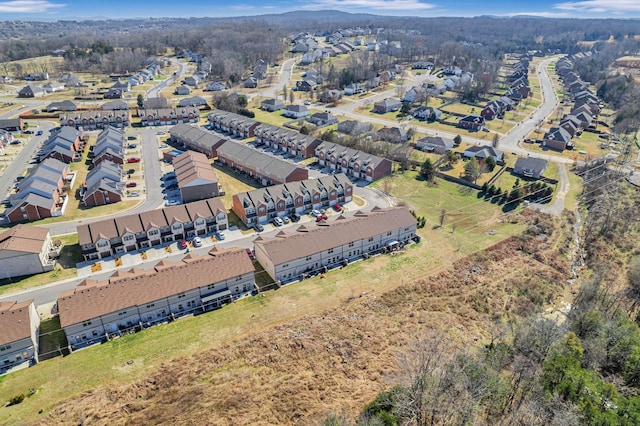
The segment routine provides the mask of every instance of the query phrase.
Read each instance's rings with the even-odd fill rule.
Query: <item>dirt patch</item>
[[[42,419],[40,424],[84,423],[97,425],[150,424],[218,424],[222,425],[313,424],[329,412],[345,410],[353,416],[381,390],[389,388],[396,379],[396,357],[414,336],[427,329],[439,329],[448,333],[459,346],[471,346],[487,340],[492,323],[498,318],[525,315],[541,310],[544,305],[561,296],[569,267],[568,262],[554,250],[561,231],[548,219],[542,220],[532,216],[530,229],[522,237],[513,237],[477,254],[464,258],[438,274],[405,284],[383,294],[372,291],[352,295],[338,307],[291,322],[261,330],[189,356],[177,358],[163,364],[145,378],[124,386],[104,386],[87,392],[61,404]],[[113,368],[129,368],[125,365]]]

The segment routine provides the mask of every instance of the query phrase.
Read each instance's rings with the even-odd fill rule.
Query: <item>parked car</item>
[[[129,193],[129,197],[139,197],[140,195],[140,193],[136,191]]]
[[[133,149],[137,148],[137,144],[135,143],[131,143],[133,144],[129,144],[128,147],[129,149]]]
[[[132,188],[137,186],[137,183],[135,182],[127,182],[125,186],[128,188]]]
[[[43,132],[42,130],[38,130],[36,133],[36,136],[40,136],[44,133]]]
[[[320,222],[321,221],[329,219],[327,218],[329,217],[325,214],[321,214],[321,215],[316,217],[316,222]]]
[[[284,223],[285,224],[289,224],[291,222],[288,216],[284,216],[283,218],[282,216],[282,219]]]
[[[202,246],[202,241],[200,237],[194,237],[192,241],[193,246],[197,248]]]
[[[319,209],[320,212],[323,216],[326,212],[326,209],[325,208],[321,208],[322,209]]]
[[[294,222],[298,222],[300,220],[300,216],[298,214],[294,213],[291,216],[291,220]]]
[[[165,180],[170,180],[175,178],[176,177],[175,172],[170,172],[166,174],[165,174],[162,179]]]
[[[260,232],[264,231],[264,227],[260,224],[258,223],[257,222],[254,226],[255,231]]]
[[[136,140],[137,138],[137,136],[128,136],[127,139],[130,140]]]
[[[314,208],[311,212],[311,215],[316,218],[322,215],[322,214],[319,210],[315,209]]]
[[[166,132],[164,131],[159,131],[158,130],[157,135],[166,135]]]
[[[160,145],[160,147],[161,149],[169,147],[168,146],[168,145],[164,143]]]
[[[308,106],[312,104],[311,103],[310,101],[304,101],[304,105]]]
[[[339,204],[335,204],[333,207],[333,209],[337,212],[341,212],[343,209],[341,205]]]
[[[178,205],[181,203],[177,200],[173,199],[169,200],[165,203],[165,206],[173,206]]]
[[[173,183],[165,187],[166,190],[171,190],[178,189],[178,185],[175,183]]]
[[[272,221],[275,226],[282,226],[284,224],[283,220],[279,217],[274,217]]]
[[[131,157],[127,159],[127,163],[136,163],[140,162],[140,158],[136,157]]]
[[[179,249],[186,249],[188,246],[187,240],[181,239],[178,241],[178,245]]]
[[[127,175],[128,174],[130,175],[135,173],[135,169],[128,169],[127,171]]]
[[[251,260],[255,260],[255,255],[253,251],[249,248],[246,248],[246,252],[248,256],[249,256]]]

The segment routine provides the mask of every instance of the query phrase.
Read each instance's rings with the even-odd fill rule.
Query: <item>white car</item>
[[[322,215],[322,214],[319,210],[315,209],[314,208],[311,212],[311,214],[312,216],[317,218],[317,217]]]
[[[274,225],[278,226],[278,227],[283,225],[284,224],[283,220],[279,217],[275,217],[273,220]]]
[[[178,205],[181,203],[177,200],[173,199],[172,200],[168,200],[165,204],[165,206],[173,206]]]
[[[217,239],[220,240],[224,240],[226,237],[225,233],[223,233],[225,232],[221,230],[217,232]]]
[[[201,247],[202,245],[202,239],[201,241],[200,237],[194,237],[192,241],[194,247]]]
[[[166,135],[166,132],[164,131],[159,131],[158,130],[157,135]]]
[[[139,197],[140,195],[140,193],[136,191],[129,193],[129,197]]]

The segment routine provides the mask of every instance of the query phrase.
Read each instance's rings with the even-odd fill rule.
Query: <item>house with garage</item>
[[[470,131],[478,131],[482,129],[485,125],[485,121],[484,117],[477,115],[468,115],[461,118],[458,122],[458,126],[462,128],[467,129]]]
[[[292,104],[285,107],[283,111],[283,115],[290,118],[295,118],[293,119],[304,117],[309,115],[310,113],[307,107],[303,105],[298,105]]]
[[[528,178],[538,179],[542,176],[546,169],[547,165],[547,160],[539,158],[531,157],[519,157],[516,161],[513,169],[513,173],[520,176]]]
[[[20,132],[24,130],[24,120],[21,118],[13,118],[11,119],[0,119],[0,130],[4,130],[10,132]]]
[[[261,102],[261,110],[263,110],[269,112],[273,112],[278,111],[284,108],[286,106],[285,105],[284,101],[277,99],[268,99]]]
[[[430,107],[421,106],[414,109],[411,114],[415,118],[422,121],[433,121],[440,120],[442,116],[442,111],[436,108]]]
[[[252,226],[257,223],[266,223],[276,217],[288,216],[294,214],[304,214],[305,211],[313,209],[328,208],[337,204],[349,203],[352,199],[353,187],[347,176],[341,172],[334,175],[324,176],[320,178],[286,183],[235,194],[232,201],[232,209],[247,226]]]
[[[367,92],[365,86],[359,83],[352,83],[344,87],[344,94],[348,96],[356,95],[359,94]]]
[[[227,211],[219,198],[211,198],[190,203],[168,207],[136,214],[120,216],[77,226],[79,243],[85,261],[97,260],[123,254],[131,251],[142,250],[182,239],[208,235],[228,228]]]
[[[191,90],[189,86],[185,84],[177,87],[174,93],[177,95],[189,95],[191,92]]]
[[[173,163],[177,182],[180,192],[182,200],[185,203],[223,195],[221,186],[217,175],[213,170],[211,164],[206,155],[195,151],[187,151],[182,154],[174,158]]]
[[[43,86],[43,90],[44,89],[46,93],[53,93],[63,91],[65,88],[64,84],[59,82],[49,82]]]
[[[220,137],[216,134],[195,126],[180,123],[174,126],[168,131],[172,139],[183,146],[184,148],[204,154],[208,158],[213,158],[217,157],[217,148],[228,140]]]
[[[270,185],[302,180],[308,179],[308,169],[304,167],[300,167],[292,163],[273,156],[246,145],[232,141],[228,141],[217,148],[218,161],[223,165],[246,174],[258,181],[263,185]]]
[[[315,154],[320,165],[327,166],[332,170],[344,173],[348,176],[358,179],[362,179],[368,182],[373,182],[392,173],[392,163],[390,160],[360,151],[355,149],[349,148],[333,143],[324,141],[316,147]]]
[[[196,107],[200,108],[201,107],[204,109],[210,109],[209,105],[205,99],[199,96],[192,96],[194,97],[185,98],[181,99],[178,104],[179,107]]]
[[[114,101],[109,101],[104,103],[101,105],[101,109],[107,111],[112,110],[110,111],[117,110],[128,110],[129,108],[127,102],[120,100],[112,100]]]
[[[407,141],[408,137],[407,131],[399,127],[384,127],[375,132],[377,139],[383,141],[394,143],[402,143]]]
[[[19,224],[0,232],[0,271],[2,271],[0,278],[4,279],[9,278],[21,277],[51,271],[55,263],[54,259],[56,255],[48,229],[29,225]]]
[[[340,215],[334,219],[323,221],[318,224],[304,224],[289,232],[282,231],[272,237],[267,238],[259,237],[254,240],[255,253],[256,259],[273,280],[281,284],[297,281],[314,274],[322,273],[330,269],[345,266],[352,262],[388,251],[394,248],[408,244],[413,240],[419,240],[416,234],[417,222],[406,207],[397,207],[382,209],[376,207],[370,212],[359,211],[350,217]]]
[[[387,98],[383,100],[374,103],[373,107],[373,111],[377,113],[383,114],[385,113],[398,111],[402,107],[402,103],[399,99],[395,98]]]
[[[225,90],[227,89],[226,84],[220,81],[213,81],[215,82],[211,82],[207,83],[207,84],[203,90],[203,91],[207,92],[212,91],[220,91]]]
[[[338,132],[354,136],[368,132],[372,130],[373,128],[372,124],[367,122],[361,122],[354,120],[347,120],[338,123],[337,130]]]
[[[134,269],[127,271],[118,271],[104,281],[85,279],[75,289],[61,293],[57,301],[61,326],[64,331],[71,350],[75,350],[162,323],[169,322],[181,317],[209,311],[251,294],[255,290],[254,267],[244,248],[232,248],[226,249],[215,248],[203,256],[189,254],[179,261],[162,260],[149,270]]]
[[[58,101],[52,102],[46,106],[46,112],[66,111],[64,112],[72,111],[76,111],[78,107],[77,103],[70,100],[65,100],[63,101]]]
[[[39,338],[40,319],[32,299],[24,302],[14,302],[6,301],[0,302],[0,376],[17,369],[34,365],[38,362]]]
[[[544,135],[542,145],[543,146],[548,148],[562,151],[566,149],[572,149],[574,145],[571,139],[570,133],[566,131],[563,127],[553,127]]]
[[[428,152],[432,152],[438,154],[444,154],[452,150],[454,146],[454,141],[450,139],[437,136],[429,136],[421,139],[416,142],[415,148],[422,151]]]
[[[23,98],[29,98],[40,97],[46,95],[46,91],[43,87],[36,85],[30,84],[23,87],[23,88],[18,91],[18,97]]]
[[[328,112],[319,112],[311,115],[307,120],[309,122],[319,127],[322,127],[338,123],[338,117]]]
[[[468,159],[475,158],[479,160],[483,160],[491,156],[496,163],[503,161],[503,153],[499,150],[490,146],[477,146],[472,146],[466,149],[463,154],[463,157]]]

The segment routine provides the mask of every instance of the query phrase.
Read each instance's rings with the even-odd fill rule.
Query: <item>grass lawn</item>
[[[255,120],[266,124],[283,127],[284,123],[291,121],[291,118],[285,117],[282,115],[282,111],[269,112],[260,110],[261,109],[257,108],[252,110],[255,114]]]
[[[33,387],[37,392],[20,404],[0,410],[0,424],[32,423],[51,409],[59,402],[85,391],[107,385],[130,383],[161,367],[164,361],[218,346],[222,343],[244,338],[250,332],[256,332],[306,316],[323,312],[365,292],[375,291],[377,296],[403,284],[450,266],[456,259],[493,244],[521,231],[524,225],[500,220],[505,217],[498,207],[478,199],[475,193],[465,193],[456,185],[440,181],[438,187],[430,187],[424,182],[416,180],[416,173],[405,173],[390,177],[391,192],[411,204],[418,214],[428,217],[428,225],[418,231],[424,242],[410,245],[402,252],[394,256],[382,255],[327,273],[324,279],[317,277],[238,301],[212,313],[184,319],[156,327],[63,357],[58,357],[5,377],[0,384],[0,391],[6,400]],[[457,222],[455,232],[449,227],[431,229],[443,208],[451,212],[446,223]],[[257,278],[258,282],[269,282],[262,271]],[[487,230],[496,230],[495,234],[488,235]]]
[[[226,167],[222,167],[214,163],[213,167],[225,192],[224,196],[220,197],[225,207],[230,208],[232,204],[232,198],[234,194],[249,191],[261,187],[258,182],[245,176],[239,174]]]

